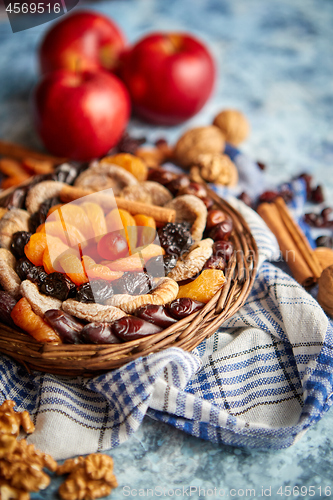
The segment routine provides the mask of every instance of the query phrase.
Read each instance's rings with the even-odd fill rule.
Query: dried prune
[[[146,262],[145,267],[146,272],[150,275],[155,278],[158,277],[162,277],[166,276],[166,275],[163,256],[159,255],[161,256],[154,257],[150,259]]]
[[[321,185],[319,185],[311,191],[311,197],[310,201],[311,201],[314,203],[319,204],[324,202],[324,197],[323,190]]]
[[[10,295],[6,292],[2,291],[0,291],[0,322],[4,323],[9,326],[14,327],[15,325],[11,317],[11,312],[14,307],[15,306],[17,301]]]
[[[195,182],[191,182],[187,185],[189,186],[184,187],[179,190],[178,195],[186,195],[184,194],[197,196],[199,198],[203,198],[207,196],[207,191],[205,187],[201,184]]]
[[[40,292],[44,294],[58,299],[64,301],[71,296],[73,296],[76,290],[76,286],[64,273],[55,272],[47,275],[47,276],[42,282],[39,288]]]
[[[63,343],[67,343],[74,344],[78,343],[80,339],[80,334],[82,330],[84,325],[77,320],[77,319],[61,310],[56,309],[52,309],[45,312],[44,318],[56,332],[57,332]]]
[[[25,256],[24,250],[24,246],[28,243],[32,234],[32,233],[24,231],[19,231],[15,233],[14,232],[12,239],[11,247],[11,251],[17,259],[19,259]]]
[[[104,303],[108,299],[112,297],[114,293],[113,286],[108,281],[102,280],[92,280],[89,282],[81,285],[77,288],[76,295],[76,300],[80,302],[87,303]]]
[[[163,305],[158,305],[150,304],[139,308],[135,312],[135,316],[136,316],[144,320],[163,328],[166,328],[171,325],[178,321],[168,313],[166,309]]]
[[[115,294],[120,294],[139,295],[149,293],[154,287],[154,282],[152,276],[146,273],[142,272],[125,272],[121,278],[112,282],[113,288]]]
[[[113,322],[111,326],[112,327],[112,331],[116,336],[125,341],[136,340],[162,331],[162,328],[158,326],[148,322],[140,318],[133,316],[126,316]]]
[[[28,278],[27,277],[27,273],[34,267],[35,267],[25,256],[17,261],[15,266],[15,270],[22,282],[23,281]]]
[[[203,308],[205,304],[196,300],[188,298],[179,298],[166,305],[167,310],[172,316],[178,320],[184,318],[193,313],[198,311]]]
[[[81,342],[87,343],[100,344],[117,344],[121,343],[120,339],[113,334],[112,328],[110,323],[99,323],[90,323],[84,326],[81,332],[80,337]]]
[[[38,285],[38,288],[42,283],[47,277],[49,275],[47,274],[42,266],[32,266],[28,271],[26,275],[26,279],[27,279]]]
[[[46,221],[47,215],[51,207],[61,202],[59,197],[54,197],[46,200],[41,204],[39,210],[31,215],[29,221],[29,230],[33,233],[35,233],[37,228]]]
[[[181,223],[167,223],[163,228],[159,229],[158,233],[160,244],[165,251],[167,255],[179,256],[190,248],[193,243],[190,228],[190,223],[183,222]]]

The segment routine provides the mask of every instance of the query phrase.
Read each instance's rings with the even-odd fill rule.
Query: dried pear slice
[[[201,240],[206,225],[207,215],[207,208],[201,199],[193,195],[183,195],[175,198],[164,206],[168,208],[176,210],[176,222],[189,222],[191,225],[191,232],[194,242]]]

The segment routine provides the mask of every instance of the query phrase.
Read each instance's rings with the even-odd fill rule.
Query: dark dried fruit
[[[332,236],[324,235],[322,236],[321,236],[316,239],[316,243],[317,247],[327,247],[333,249],[333,238]]]
[[[80,285],[77,289],[75,297],[77,301],[85,303],[97,303],[102,304],[108,299],[112,297],[114,293],[113,287],[109,281],[103,280],[91,280],[90,282]]]
[[[212,209],[212,208],[214,204],[214,203],[213,199],[208,196],[202,198],[201,199],[205,205],[207,209],[208,210]]]
[[[178,321],[171,316],[163,305],[156,305],[150,304],[145,306],[141,307],[135,311],[135,316],[136,316],[144,320],[154,324],[162,328],[166,328],[171,325]]]
[[[44,318],[57,333],[60,337],[63,343],[75,344],[80,341],[80,334],[83,328],[83,324],[78,321],[77,319],[61,310],[53,309],[52,310],[46,311],[44,315]]]
[[[90,323],[85,325],[81,332],[80,337],[80,341],[85,343],[100,344],[117,344],[121,343],[120,339],[113,334],[111,325],[108,323]]]
[[[299,178],[304,180],[306,185],[307,198],[308,202],[311,198],[312,188],[312,183],[313,179],[311,175],[306,173],[303,173],[299,175]]]
[[[13,208],[17,208],[21,209],[24,208],[27,191],[27,187],[22,187],[16,189],[6,197],[2,204],[3,207],[8,209],[9,210]]]
[[[146,138],[144,137],[137,138],[131,137],[126,131],[118,143],[116,147],[116,152],[120,153],[124,153],[135,154],[137,150],[140,146],[146,142]]]
[[[113,289],[115,294],[119,294],[140,295],[149,293],[154,287],[154,283],[153,279],[151,275],[143,272],[125,272],[121,278],[112,282]]]
[[[163,257],[164,263],[165,274],[167,277],[167,275],[176,265],[178,258],[179,257],[171,255],[167,255]]]
[[[76,287],[75,285],[64,273],[55,272],[47,275],[47,276],[42,282],[39,288],[40,292],[44,294],[58,299],[64,301],[75,293]]]
[[[259,203],[265,203],[263,202],[270,203],[271,203],[275,201],[279,195],[280,194],[276,191],[266,191],[260,195],[259,199]]]
[[[0,291],[0,322],[12,327],[16,327],[10,315],[12,310],[16,304],[17,301],[10,295],[6,292],[2,291]]]
[[[49,275],[47,274],[42,266],[32,266],[28,271],[26,275],[26,279],[27,279],[38,285],[38,288],[42,283],[47,277]]]
[[[192,195],[196,196],[201,199],[207,197],[207,192],[206,188],[202,185],[198,183],[194,182],[190,182],[188,186],[181,188],[178,193],[180,195]]]
[[[13,234],[11,246],[11,251],[16,258],[19,259],[25,256],[24,250],[24,246],[28,243],[32,234],[32,233],[24,231],[20,231]]]
[[[321,216],[322,216],[325,222],[327,222],[329,220],[330,214],[331,216],[333,209],[329,207],[325,207],[321,212]]]
[[[58,197],[53,197],[43,202],[40,206],[39,210],[30,216],[29,223],[29,230],[33,233],[35,233],[37,228],[46,221],[47,215],[51,207],[55,205],[60,203],[60,198]]]
[[[190,228],[190,224],[185,222],[181,223],[170,223],[166,224],[163,228],[159,229],[158,233],[160,244],[165,251],[167,255],[170,255],[178,257],[179,256],[190,248],[193,243]]]
[[[257,166],[258,164],[259,169],[263,171],[266,170],[266,164],[260,161],[257,161]]]
[[[189,186],[190,182],[189,176],[185,175],[179,175],[179,176],[167,184],[166,187],[173,195],[177,195],[181,189],[185,188],[185,187]]]
[[[175,319],[179,320],[186,317],[191,314],[198,311],[203,308],[205,304],[196,300],[188,298],[180,298],[176,299],[166,306],[168,311]]]
[[[220,223],[227,219],[228,217],[226,213],[219,209],[214,209],[216,210],[211,210],[208,212],[206,225],[207,229],[210,229]]]
[[[227,241],[229,238],[231,234],[233,228],[233,224],[231,220],[232,219],[227,219],[212,228],[209,234],[209,237],[213,239],[214,241],[218,241],[222,240]]]
[[[233,254],[234,250],[233,244],[229,241],[216,241],[212,247],[213,251],[213,255],[220,257],[221,257],[227,262],[228,262]]]
[[[252,207],[252,205],[253,203],[251,198],[246,192],[242,192],[238,197],[240,200],[244,202],[247,206]]]
[[[63,182],[68,184],[72,184],[81,171],[81,166],[72,165],[68,163],[66,163],[59,165],[55,170],[53,176],[54,180],[59,182]]]
[[[136,340],[162,331],[162,328],[158,326],[143,320],[143,319],[133,316],[126,316],[117,320],[112,323],[112,331],[116,336],[125,341]]]
[[[224,271],[225,267],[226,267],[226,263],[223,257],[219,257],[215,255],[214,255],[208,259],[205,264],[203,269],[218,269]]]
[[[319,204],[324,202],[324,196],[323,192],[322,187],[323,186],[319,185],[314,189],[312,190],[311,195],[311,201],[314,203]]]
[[[27,274],[31,269],[35,267],[25,256],[17,261],[15,266],[15,270],[21,280],[22,281],[23,281],[27,278]]]
[[[174,180],[178,177],[178,175],[172,172],[166,170],[164,169],[159,168],[155,169],[151,169],[148,174],[148,180],[151,181],[157,182],[165,186],[169,183]]]

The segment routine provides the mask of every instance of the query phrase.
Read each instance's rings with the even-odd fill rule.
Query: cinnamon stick
[[[102,206],[106,210],[111,210],[115,208],[120,208],[126,210],[132,214],[143,214],[154,218],[157,222],[166,223],[175,221],[176,214],[175,210],[125,199],[123,198],[109,196],[102,193],[66,185],[61,191],[60,196],[61,201],[66,202],[70,202],[85,196],[90,195],[92,201],[94,201]]]
[[[299,248],[292,237],[283,220],[277,205],[275,204],[263,203],[258,206],[257,211],[266,223],[269,228],[276,237],[282,254],[290,269],[295,279],[304,286],[310,286],[315,282],[315,278],[310,267],[304,258]]]
[[[65,158],[60,158],[50,155],[34,151],[31,150],[17,144],[5,141],[0,140],[0,156],[4,156],[10,158],[21,160],[29,158],[35,159],[43,161],[47,161],[52,163],[52,165],[57,165],[63,163],[68,160]]]

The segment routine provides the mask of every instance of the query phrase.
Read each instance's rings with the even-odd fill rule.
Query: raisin
[[[324,202],[324,196],[323,192],[322,187],[323,186],[319,185],[314,189],[312,190],[311,195],[311,201],[314,203],[319,204]]]
[[[116,149],[118,153],[127,153],[135,155],[136,151],[140,146],[146,142],[146,138],[144,137],[136,138],[132,137],[126,132],[125,132],[118,143]]]
[[[112,323],[112,332],[118,337],[125,341],[136,340],[162,331],[162,328],[158,326],[148,322],[140,318],[132,316],[126,316],[117,320]]]
[[[259,169],[263,171],[266,170],[266,164],[260,161],[257,161],[257,166],[258,164]]]
[[[15,306],[17,301],[10,295],[6,292],[2,291],[0,291],[0,322],[4,323],[9,326],[13,327],[15,325],[11,317],[11,312],[14,307]]]
[[[39,288],[41,293],[58,299],[64,302],[69,297],[74,295],[76,288],[75,284],[64,274],[58,272],[54,272],[47,275],[47,276],[42,282]]]
[[[82,284],[77,288],[76,295],[76,300],[80,302],[87,303],[102,303],[106,300],[112,297],[114,293],[113,288],[110,282],[103,280],[91,280],[90,282]]]
[[[80,334],[82,330],[84,325],[77,320],[77,319],[63,311],[55,309],[52,309],[45,312],[44,318],[55,331],[57,332],[63,343],[67,343],[74,344],[78,343],[80,338]]]
[[[15,233],[14,232],[12,239],[11,247],[11,251],[17,259],[19,259],[25,256],[24,249],[25,245],[29,242],[32,233],[24,231],[19,231]]]
[[[108,323],[99,323],[90,323],[84,326],[81,332],[80,337],[81,342],[87,343],[100,344],[117,344],[121,343],[120,339],[113,334],[111,325]]]
[[[168,313],[166,309],[163,305],[158,305],[150,304],[139,308],[135,312],[135,316],[136,316],[144,320],[154,324],[160,327],[166,328],[178,321]]]
[[[113,288],[115,294],[119,294],[140,295],[148,293],[154,288],[154,282],[152,276],[146,273],[142,272],[125,272],[121,278],[112,282]]]
[[[186,317],[191,314],[198,311],[203,308],[205,304],[199,301],[188,298],[180,298],[176,299],[166,306],[167,310],[175,319],[179,320]]]
[[[17,261],[15,266],[15,270],[22,282],[23,281],[27,279],[27,275],[30,270],[35,267],[25,256]]]
[[[191,224],[184,222],[182,223],[170,223],[166,224],[163,228],[159,229],[158,233],[160,244],[165,251],[167,255],[179,256],[190,248],[193,243],[193,241],[190,230]]]
[[[26,279],[27,279],[38,285],[38,288],[42,283],[47,277],[49,275],[47,274],[42,266],[32,266],[28,271],[26,275]]]

